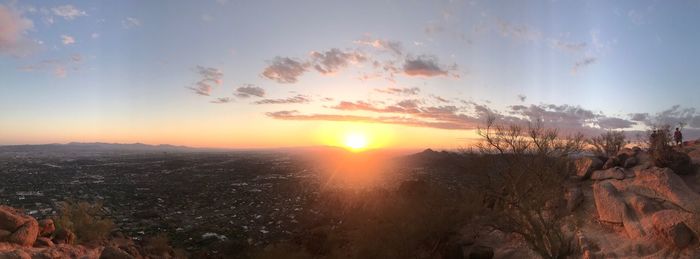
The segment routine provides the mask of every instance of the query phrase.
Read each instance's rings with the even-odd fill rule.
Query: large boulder
[[[615,179],[620,180],[625,179],[625,172],[623,168],[619,167],[614,167],[604,170],[600,170],[594,171],[591,175],[591,179],[594,180],[600,180]]]
[[[24,214],[11,207],[5,206],[0,206],[0,229],[3,230],[0,234],[0,238],[4,241],[16,244],[22,246],[31,247],[34,243],[39,233],[39,226],[37,221],[32,217]]]
[[[638,158],[634,157],[629,157],[631,158],[627,158],[623,164],[623,167],[627,169],[631,168],[637,165],[639,162]]]
[[[581,178],[583,180],[588,179],[593,171],[601,169],[604,163],[599,159],[595,157],[583,157],[575,160],[576,173],[577,177]]]
[[[602,181],[604,182],[599,182],[593,185],[593,190],[594,200],[600,221],[603,221],[615,223],[622,223],[626,212],[626,205],[617,189],[608,181]]]
[[[657,234],[664,240],[665,240],[672,245],[679,248],[684,248],[688,246],[694,238],[694,234],[690,228],[683,222],[689,219],[688,214],[687,214],[672,210],[663,210],[654,214],[652,217],[653,224]]]
[[[646,169],[641,169],[636,172],[636,177],[622,181],[613,181],[611,182],[618,190],[631,192],[640,195],[652,198],[664,200],[684,209],[686,211],[694,213],[700,213],[700,195],[689,188],[681,178],[668,168],[663,168],[653,167]]]
[[[620,166],[620,162],[618,158],[616,157],[609,157],[604,164],[603,163],[602,169],[605,170],[618,166]]]

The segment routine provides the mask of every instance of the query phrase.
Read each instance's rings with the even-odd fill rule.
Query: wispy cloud
[[[228,97],[222,97],[220,98],[216,98],[213,100],[209,102],[213,103],[218,104],[223,104],[233,102],[233,99],[232,99]]]
[[[420,91],[420,89],[416,87],[408,88],[403,88],[390,87],[386,88],[382,88],[376,89],[374,90],[381,93],[396,95],[417,95]]]
[[[265,99],[254,102],[256,104],[295,104],[308,103],[312,100],[308,97],[303,95],[297,95],[292,97],[279,99]]]
[[[595,63],[597,60],[597,58],[593,57],[587,57],[575,62],[572,68],[571,72],[574,74],[578,73],[581,69],[591,65]]]
[[[370,46],[376,49],[388,51],[400,56],[403,54],[403,48],[401,42],[397,41],[390,41],[378,39],[365,38],[363,39],[354,41],[354,43],[367,46]]]
[[[141,26],[142,24],[142,23],[139,19],[132,17],[127,17],[123,20],[122,21],[122,26],[127,29],[128,29]]]
[[[247,98],[253,96],[260,97],[264,97],[265,95],[265,91],[263,88],[250,84],[244,84],[246,85],[240,87],[236,89],[236,91],[235,95],[240,98]]]
[[[84,11],[80,10],[75,7],[71,5],[61,5],[63,6],[59,6],[52,8],[51,9],[52,13],[57,16],[64,18],[66,20],[72,20],[78,17],[82,16],[86,16],[88,14]]]
[[[67,35],[61,35],[61,40],[64,45],[70,45],[75,43],[76,42],[74,38],[74,37]]]
[[[267,78],[275,81],[279,83],[287,84],[296,83],[298,79],[296,79],[307,71],[308,64],[298,60],[286,57],[280,57],[278,56],[270,62],[269,66],[263,71],[262,75]]]
[[[420,76],[429,77],[440,76],[444,76],[448,75],[448,70],[441,65],[439,63],[436,57],[432,56],[423,55],[415,58],[407,58],[403,66],[403,71],[406,75],[413,76]]]
[[[33,52],[36,48],[38,44],[26,36],[28,31],[34,27],[32,21],[22,16],[20,12],[10,7],[0,4],[0,55],[21,56],[25,56]]]
[[[362,54],[356,51],[346,52],[340,50],[336,48],[331,49],[331,50],[323,52],[318,52],[314,51],[310,53],[312,59],[314,64],[314,68],[321,74],[333,74],[346,67],[350,64],[354,64],[367,61],[367,58]]]
[[[187,87],[195,93],[199,95],[209,96],[210,95],[214,85],[221,85],[223,81],[223,77],[224,75],[222,71],[216,68],[200,66],[197,66],[195,69],[199,76],[200,76],[200,80],[196,82],[193,86]]]

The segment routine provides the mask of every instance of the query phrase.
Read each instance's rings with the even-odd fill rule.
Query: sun
[[[353,150],[359,150],[367,147],[368,143],[367,138],[364,134],[356,133],[350,133],[345,136],[344,142],[345,146]]]

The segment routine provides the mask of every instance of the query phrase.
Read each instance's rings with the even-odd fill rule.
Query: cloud
[[[583,42],[567,42],[557,39],[550,39],[550,47],[563,51],[568,52],[577,53],[575,52],[580,52],[586,49],[587,45],[587,43]]]
[[[85,11],[82,11],[78,9],[71,5],[63,5],[57,7],[51,8],[52,13],[57,16],[64,18],[66,20],[72,20],[78,17],[87,15]]]
[[[235,95],[238,97],[243,98],[247,98],[251,96],[262,97],[264,97],[265,93],[265,91],[263,88],[255,86],[251,84],[247,84],[243,86],[236,89],[236,91]]]
[[[527,98],[528,97],[522,94],[518,94],[520,95],[517,95],[517,97],[521,102],[525,102]]]
[[[292,97],[280,99],[265,99],[258,101],[254,102],[254,104],[296,104],[307,103],[311,101],[311,99],[306,96],[302,95],[297,95]]]
[[[223,104],[233,102],[233,100],[231,98],[227,97],[220,97],[222,98],[217,98],[209,102],[217,104]]]
[[[76,42],[74,38],[72,36],[66,35],[61,35],[61,40],[64,45],[70,45],[75,43]]]
[[[306,120],[329,121],[347,121],[358,122],[377,123],[392,124],[416,127],[424,127],[444,129],[472,129],[473,127],[467,124],[450,122],[428,121],[412,118],[394,116],[384,117],[361,116],[353,115],[323,114],[302,114],[295,110],[289,111],[267,112],[266,116],[276,119],[283,120]]]
[[[451,101],[449,100],[439,96],[433,95],[431,95],[432,98],[437,101],[443,103],[448,103]]]
[[[122,21],[122,26],[127,29],[128,29],[141,26],[142,22],[138,19],[133,17],[127,17],[123,20]]]
[[[100,37],[100,34],[98,33],[92,33],[91,36],[91,38],[96,39]]]
[[[314,66],[315,69],[322,74],[333,74],[352,63],[352,64],[359,63],[367,61],[367,58],[359,52],[344,52],[336,48],[330,50],[325,52],[318,52],[314,51],[310,54],[313,60]]]
[[[422,76],[427,77],[440,76],[444,76],[448,74],[448,71],[440,66],[438,62],[436,57],[423,55],[416,58],[407,58],[405,62],[403,67],[403,71],[406,75],[413,76]]]
[[[625,129],[630,128],[636,124],[632,121],[624,119],[611,117],[603,117],[597,119],[597,123],[600,128],[608,130],[619,129]]]
[[[537,41],[541,39],[542,35],[538,30],[535,30],[526,25],[514,24],[500,19],[496,21],[497,23],[497,29],[503,37],[506,37],[524,41]]]
[[[649,115],[648,113],[631,113],[633,114],[629,114],[630,118],[632,121],[641,122],[646,122],[648,121],[650,116]]]
[[[209,96],[212,90],[214,85],[221,85],[223,82],[223,77],[224,75],[222,71],[216,68],[200,66],[196,66],[196,71],[201,78],[200,80],[196,82],[193,86],[186,87],[191,90],[198,95]]]
[[[358,40],[354,41],[354,43],[362,45],[370,46],[376,49],[389,51],[397,55],[401,56],[403,53],[403,48],[401,43],[397,41],[389,41],[376,39],[372,39],[366,38],[367,39]]]
[[[36,49],[37,45],[33,40],[29,39],[26,35],[33,27],[33,22],[26,18],[22,17],[20,12],[4,5],[0,4],[0,55],[19,56],[25,56],[31,53]]]
[[[593,57],[588,57],[578,61],[573,65],[572,69],[572,73],[576,74],[579,70],[590,65],[594,64],[597,60],[597,58]]]
[[[307,71],[308,64],[302,62],[297,60],[286,57],[281,57],[277,56],[271,63],[263,72],[262,75],[267,78],[275,81],[279,83],[289,84],[297,82],[297,78]]]
[[[374,90],[381,93],[396,95],[415,95],[419,94],[420,90],[420,89],[416,87],[410,88],[400,88],[388,87],[390,88],[376,89]]]
[[[18,70],[24,72],[46,72],[51,74],[56,77],[61,78],[67,77],[69,71],[76,71],[80,70],[80,65],[83,61],[82,55],[78,54],[74,54],[66,58],[54,59],[48,59],[32,64],[19,67],[18,66]]]
[[[681,125],[688,126],[692,128],[700,128],[700,115],[695,108],[684,108],[679,105],[675,105],[670,108],[662,111],[656,114],[650,118],[649,123],[658,126],[664,125],[668,125],[674,127]]]

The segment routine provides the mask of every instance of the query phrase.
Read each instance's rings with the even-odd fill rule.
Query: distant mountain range
[[[151,145],[140,143],[123,144],[113,143],[106,143],[96,142],[92,143],[72,142],[65,144],[60,144],[56,143],[52,144],[22,145],[12,145],[0,146],[0,152],[21,153],[25,152],[52,153],[71,153],[94,152],[185,152],[209,150],[215,150],[213,149],[202,149],[183,146],[179,146],[163,144],[159,145]]]

